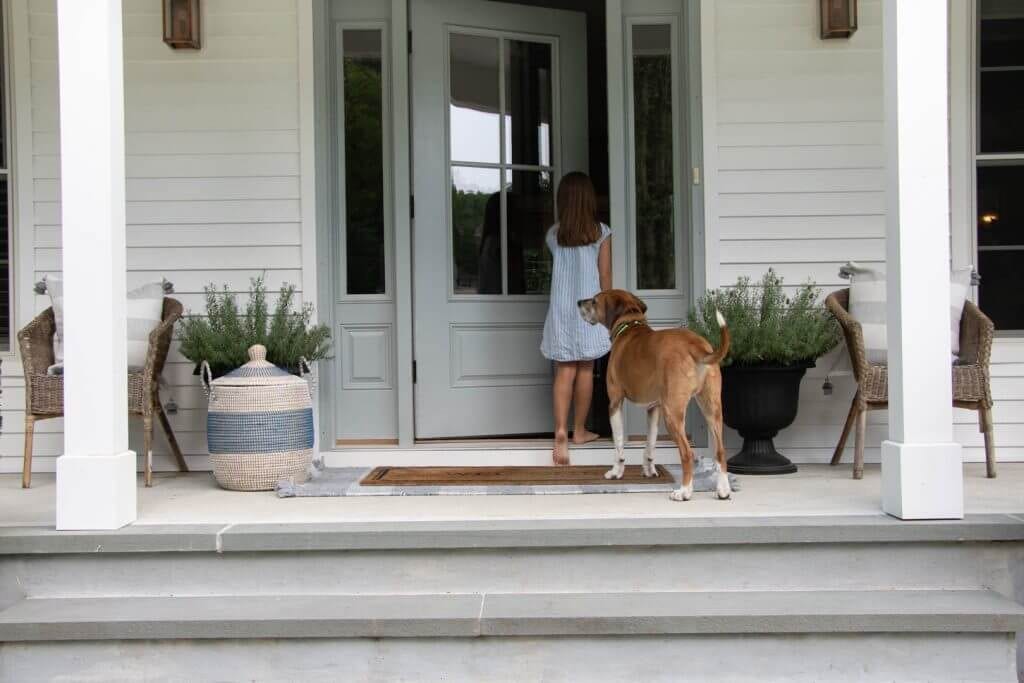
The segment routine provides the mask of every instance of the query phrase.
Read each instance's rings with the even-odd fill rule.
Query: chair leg
[[[170,447],[171,451],[175,458],[180,472],[189,472],[188,464],[181,451],[168,419],[161,405],[157,402],[154,408]]]
[[[996,469],[994,431],[990,409],[982,408],[979,411],[979,427],[983,434],[984,440],[986,463],[986,472],[988,478],[996,478],[997,474]]]
[[[858,480],[863,478],[864,460],[864,446],[866,427],[867,410],[861,410],[857,416],[855,436],[855,455],[853,473],[853,478]]]
[[[857,397],[855,396],[851,403],[850,409],[843,428],[841,435],[830,463],[830,465],[835,466],[840,462],[844,452],[849,433],[853,425],[858,413],[857,404]]]
[[[143,451],[144,465],[144,482],[146,487],[152,487],[152,452],[153,430],[152,415],[147,415],[143,417],[144,445]]]
[[[32,462],[34,443],[34,428],[35,418],[31,415],[26,415],[25,423],[24,440],[23,470],[22,475],[22,487],[27,489],[31,487],[32,467]]]

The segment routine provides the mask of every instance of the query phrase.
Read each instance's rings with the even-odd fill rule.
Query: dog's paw
[[[732,492],[727,473],[718,472],[717,479],[716,495],[719,500],[729,500]]]
[[[605,479],[609,480],[613,480],[622,479],[624,475],[625,468],[624,464],[619,463],[614,466],[604,474]]]
[[[642,467],[642,473],[645,478],[657,478],[659,475],[657,469],[652,462],[645,461]]]
[[[688,487],[681,487],[671,492],[669,497],[674,501],[680,502],[689,501],[692,496],[693,491],[692,486]]]

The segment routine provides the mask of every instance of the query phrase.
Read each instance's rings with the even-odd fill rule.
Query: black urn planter
[[[722,368],[723,382],[722,392],[723,418],[726,425],[738,431],[744,440],[742,450],[728,460],[728,472],[740,474],[784,474],[796,472],[798,467],[776,450],[773,441],[778,432],[791,424],[797,415],[800,383],[807,369],[813,366],[813,362],[784,366],[730,366]]]

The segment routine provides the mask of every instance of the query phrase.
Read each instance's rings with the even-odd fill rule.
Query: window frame
[[[981,67],[981,31],[982,27],[981,0],[972,0],[970,10],[971,24],[968,57],[970,61],[969,75],[970,79],[969,96],[970,127],[968,160],[970,164],[969,196],[971,221],[969,225],[970,239],[970,252],[975,270],[979,267],[980,254],[984,251],[1007,251],[1005,246],[986,247],[979,244],[978,233],[978,171],[979,167],[1006,165],[1024,167],[1024,151],[1008,153],[981,153],[981,74],[987,71],[1006,71],[1007,67]],[[996,337],[1013,337],[1024,338],[1024,328],[996,328]],[[1024,254],[1024,244],[1013,248]],[[973,299],[978,300],[981,295],[979,286]],[[1024,71],[1024,64],[1013,68]]]
[[[0,0],[0,123],[3,127],[4,142],[3,152],[0,156],[0,177],[5,178],[7,185],[7,254],[0,254],[0,261],[6,259],[7,270],[8,326],[6,333],[8,342],[5,349],[0,342],[0,357],[13,357],[16,352],[16,322],[17,301],[15,295],[15,271],[14,267],[16,210],[19,188],[14,166],[15,148],[13,117],[13,79],[14,71],[12,61],[13,53],[10,43],[12,17],[10,0]],[[0,330],[0,340],[4,331]]]

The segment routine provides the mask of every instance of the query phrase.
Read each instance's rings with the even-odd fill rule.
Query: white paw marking
[[[656,468],[651,460],[646,460],[643,464],[643,476],[647,478],[655,478],[659,476]]]
[[[729,499],[731,496],[732,491],[727,474],[719,471],[717,475],[717,487],[716,494],[718,498],[722,500]]]
[[[609,480],[614,479],[621,479],[624,475],[625,466],[624,462],[617,462],[612,468],[605,473],[604,477]]]
[[[684,486],[671,492],[670,498],[675,501],[688,501],[692,497],[693,489],[692,484],[689,486]]]

